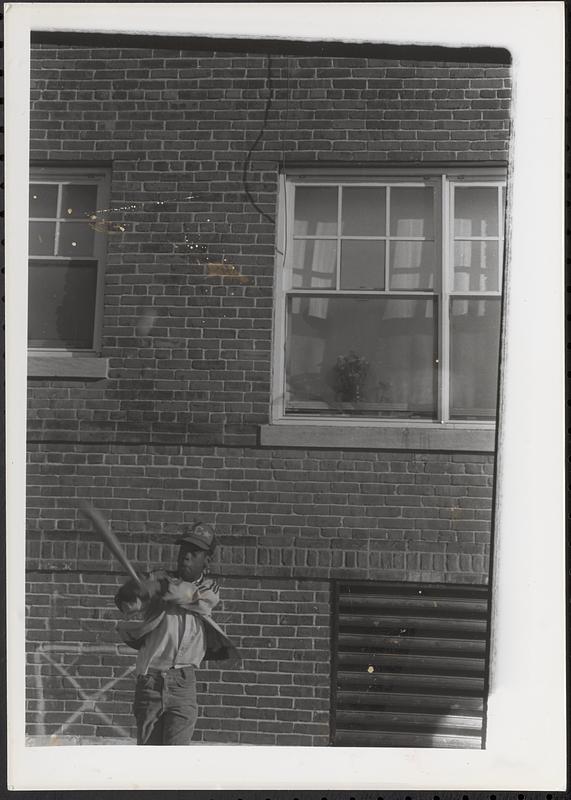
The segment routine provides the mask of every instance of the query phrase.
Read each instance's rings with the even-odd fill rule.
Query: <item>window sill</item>
[[[405,425],[356,424],[346,425],[291,423],[287,422],[260,426],[260,445],[267,446],[314,448],[341,448],[356,449],[454,451],[490,453],[495,452],[495,427],[491,425],[484,427],[469,426]]]
[[[42,378],[46,379],[53,378],[88,379],[92,380],[106,378],[108,371],[108,358],[88,356],[59,356],[43,354],[28,355],[28,378]]]

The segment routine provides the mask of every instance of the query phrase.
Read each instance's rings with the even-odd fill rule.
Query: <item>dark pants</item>
[[[188,745],[191,741],[198,714],[196,695],[195,667],[184,667],[161,672],[151,669],[148,674],[138,676],[135,691],[134,712],[137,728],[137,745]]]

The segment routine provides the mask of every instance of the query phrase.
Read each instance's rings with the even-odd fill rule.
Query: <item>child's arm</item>
[[[220,588],[218,582],[211,578],[206,578],[198,584],[198,594],[197,603],[199,612],[208,616],[212,613],[213,608],[220,602]]]
[[[219,588],[217,582],[210,578],[201,580],[198,584],[193,584],[186,582],[180,582],[170,581],[166,592],[162,598],[164,603],[192,612],[196,612],[206,615],[210,615],[213,608],[219,603]]]
[[[159,573],[149,574],[139,585],[131,579],[121,586],[114,598],[117,606],[124,615],[129,618],[141,612],[146,612],[149,608],[150,604],[158,598],[162,592],[160,577]]]

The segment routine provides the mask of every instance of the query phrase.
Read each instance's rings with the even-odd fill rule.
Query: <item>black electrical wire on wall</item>
[[[248,175],[253,153],[258,144],[262,138],[267,127],[270,112],[272,105],[274,92],[271,74],[272,61],[270,55],[267,56],[267,82],[268,94],[265,106],[262,124],[256,138],[250,147],[243,163],[242,180],[244,191],[251,205],[267,220],[275,225],[275,218],[264,211],[256,202],[251,193],[248,183]]]

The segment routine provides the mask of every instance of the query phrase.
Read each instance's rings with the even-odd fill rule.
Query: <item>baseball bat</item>
[[[126,556],[119,541],[116,536],[111,530],[102,514],[92,506],[86,503],[81,503],[80,508],[81,512],[91,521],[96,531],[100,536],[103,542],[117,559],[140,588],[142,584],[141,579]]]

